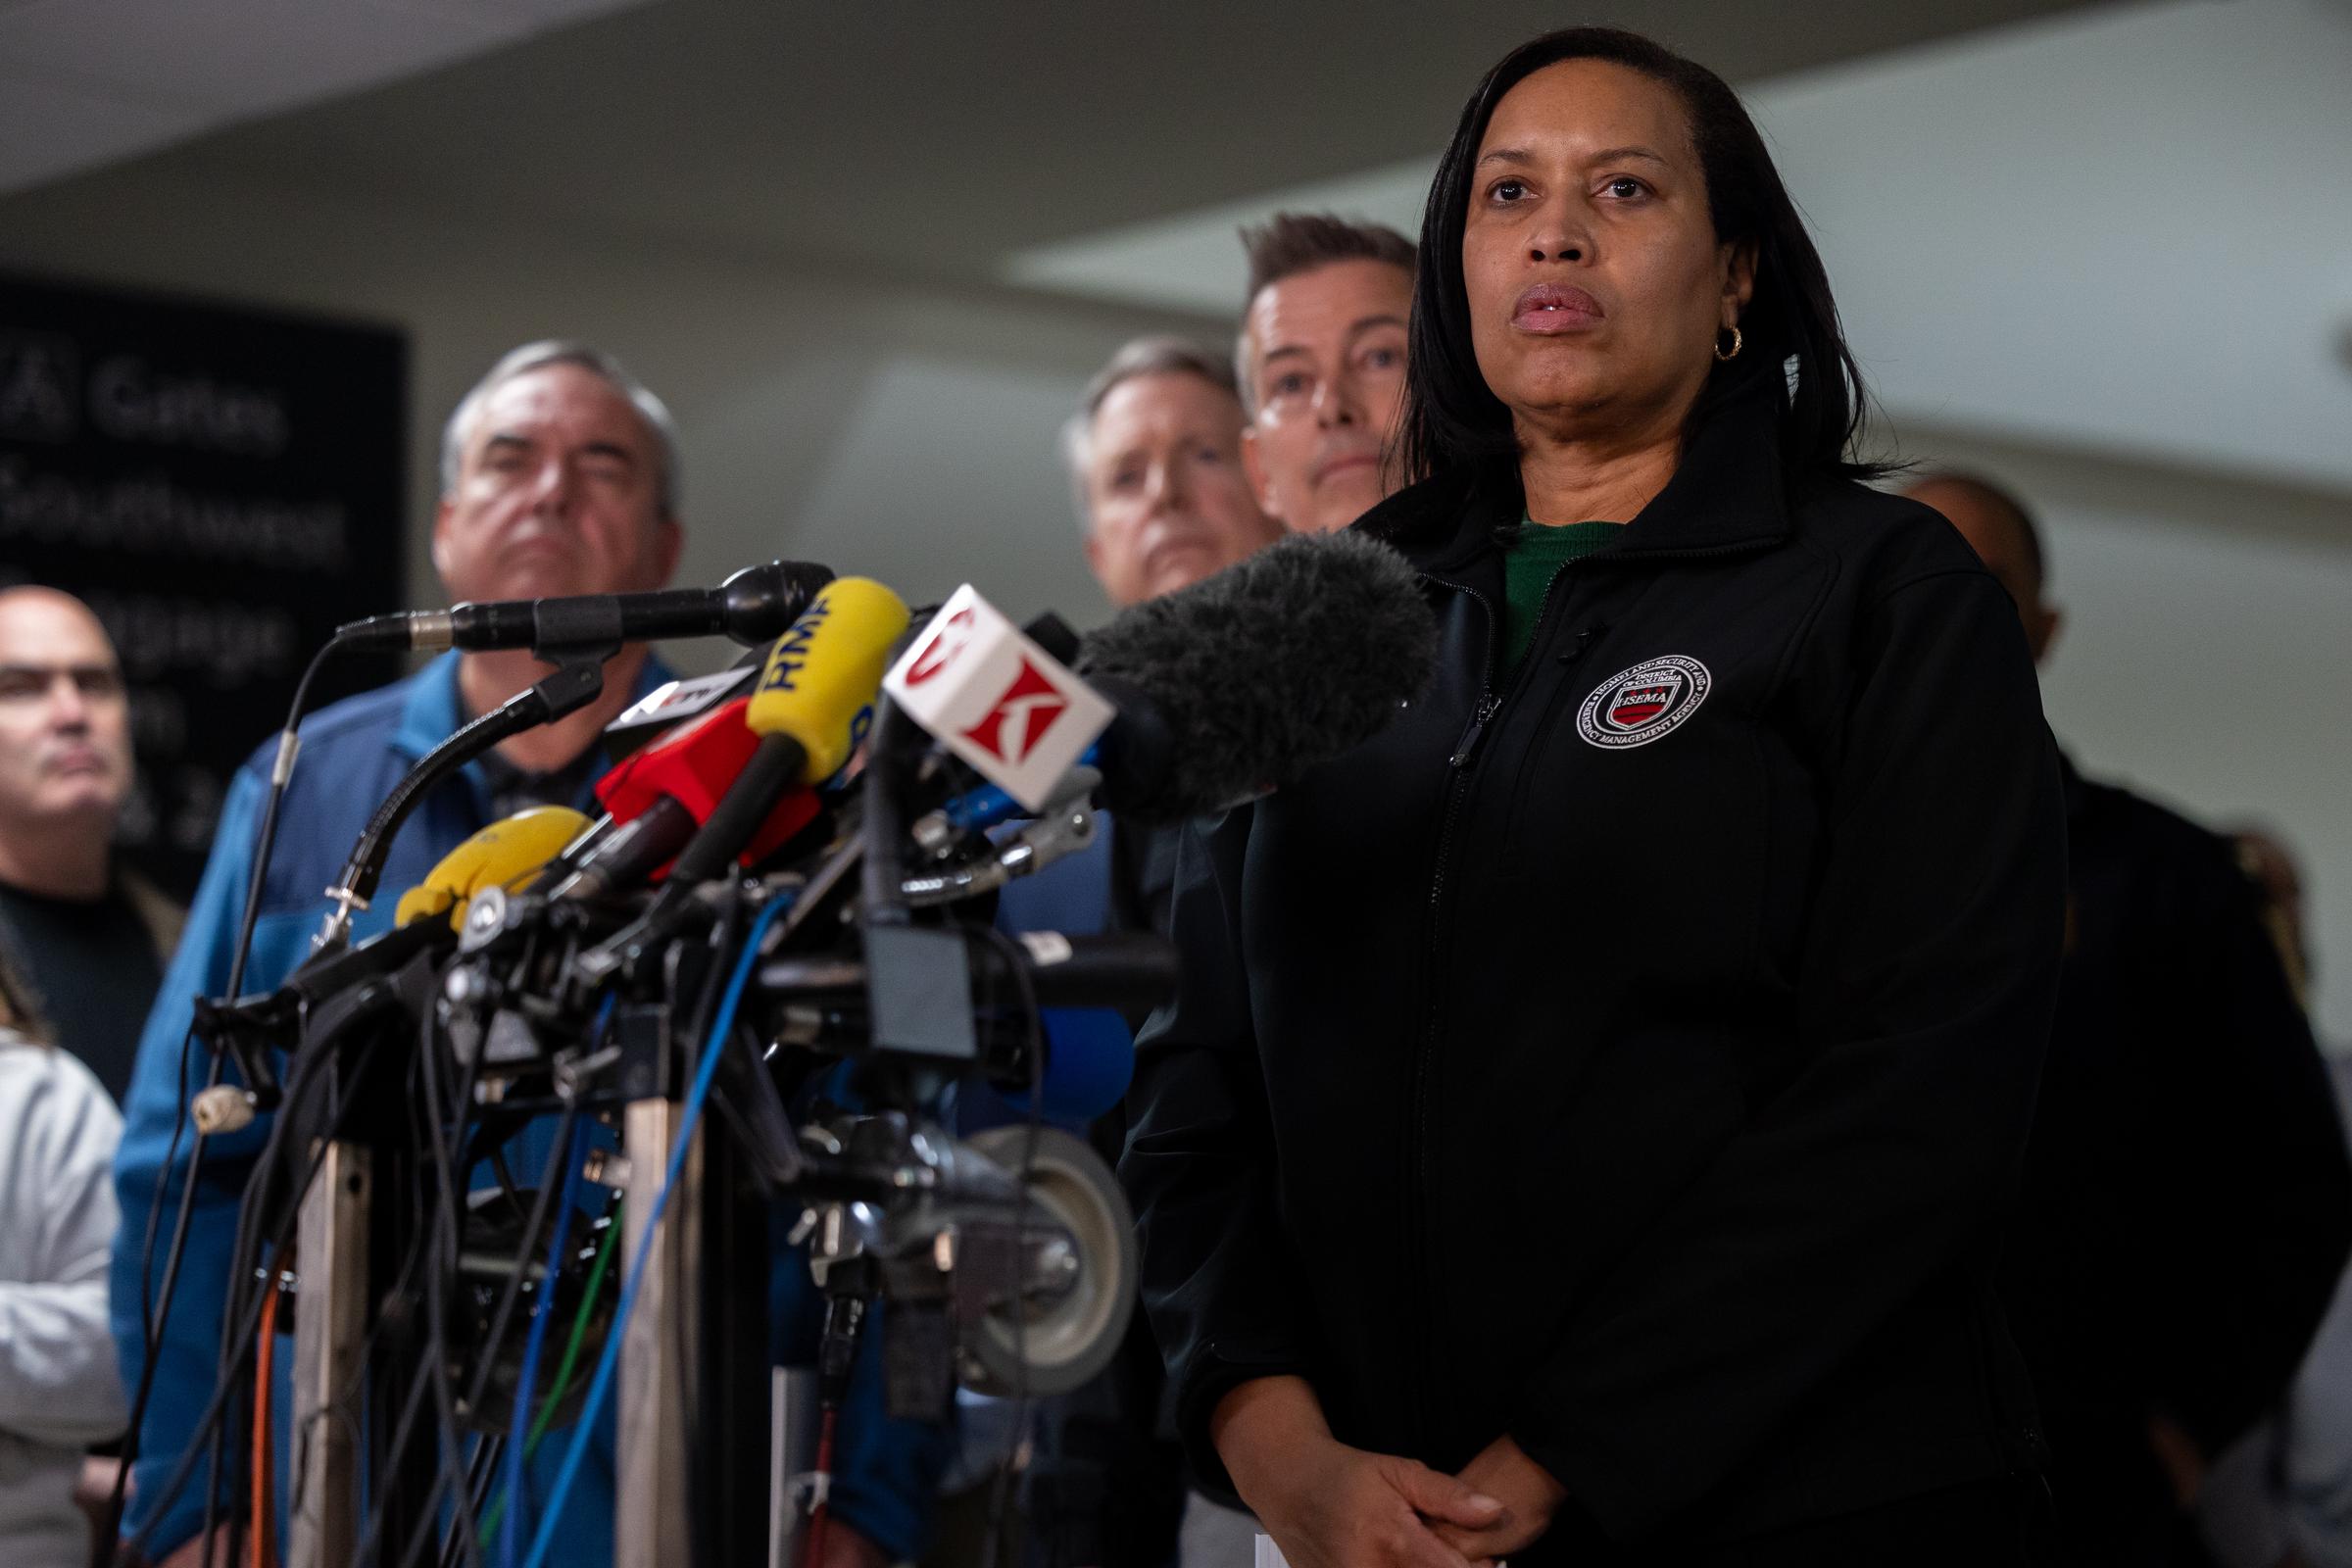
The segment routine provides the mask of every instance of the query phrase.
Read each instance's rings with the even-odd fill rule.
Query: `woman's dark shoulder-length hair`
[[[1844,339],[1824,266],[1757,130],[1734,90],[1712,72],[1641,35],[1611,28],[1575,27],[1546,34],[1517,48],[1492,69],[1473,93],[1432,180],[1420,235],[1397,459],[1407,481],[1451,474],[1469,487],[1516,483],[1516,443],[1508,411],[1487,386],[1475,357],[1460,251],[1479,149],[1497,102],[1524,77],[1561,61],[1597,58],[1642,72],[1675,91],[1689,115],[1717,240],[1754,246],[1754,294],[1740,318],[1742,352],[1715,365],[1692,417],[1767,377],[1780,383],[1782,467],[1790,486],[1827,474],[1867,478],[1883,470],[1846,456],[1863,418],[1866,394],[1860,370]]]

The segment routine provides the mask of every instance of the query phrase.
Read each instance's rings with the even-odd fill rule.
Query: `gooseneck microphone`
[[[1293,535],[1192,586],[1131,607],[1082,640],[1077,672],[1119,709],[1102,742],[1102,803],[1138,821],[1172,821],[1218,809],[1284,783],[1370,739],[1426,690],[1435,665],[1438,629],[1413,568],[1392,547],[1344,531],[1334,535]]]
[[[776,561],[737,571],[717,587],[460,604],[447,609],[379,614],[339,626],[336,642],[352,651],[467,651],[616,645],[628,642],[723,634],[745,646],[765,642],[786,630],[833,575],[829,567],[813,564]]]

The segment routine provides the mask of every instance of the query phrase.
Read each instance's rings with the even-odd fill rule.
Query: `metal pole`
[[[616,1422],[618,1478],[614,1525],[614,1568],[677,1568],[681,1546],[689,1538],[686,1396],[699,1363],[695,1281],[699,1261],[704,1175],[701,1133],[699,1129],[647,1256],[643,1283],[623,1334]],[[657,1098],[629,1101],[622,1115],[626,1161],[623,1257],[635,1257],[672,1154],[684,1107],[676,1101]]]
[[[357,1547],[359,1516],[359,1436],[358,1390],[366,1329],[373,1171],[369,1151],[362,1144],[339,1141],[325,1145],[318,1170],[299,1212],[292,1445],[298,1461],[297,1500],[290,1523],[287,1568],[347,1568]]]

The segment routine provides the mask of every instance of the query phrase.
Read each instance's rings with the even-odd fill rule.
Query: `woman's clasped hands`
[[[1311,1388],[1301,1379],[1278,1376],[1245,1384],[1223,1396],[1212,1423],[1213,1439],[1238,1490],[1294,1568],[1486,1568],[1542,1538],[1564,1494],[1560,1486],[1506,1437],[1496,1440],[1455,1478],[1408,1458],[1357,1449],[1334,1439]]]

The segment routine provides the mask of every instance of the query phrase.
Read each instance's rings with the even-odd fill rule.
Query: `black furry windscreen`
[[[1428,686],[1436,657],[1437,627],[1413,569],[1392,547],[1355,532],[1287,536],[1254,556],[1187,588],[1129,608],[1082,641],[1079,673],[1141,694],[1168,732],[1164,760],[1152,777],[1120,779],[1120,808],[1141,820],[1171,820],[1209,810],[1295,778],[1373,737]]]

